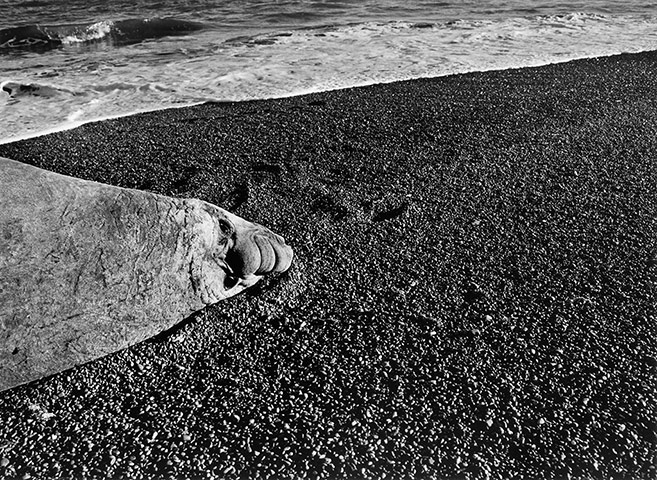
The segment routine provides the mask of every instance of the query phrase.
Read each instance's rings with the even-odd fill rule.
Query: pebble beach
[[[280,233],[296,252],[291,270],[201,312],[151,340],[74,369],[0,393],[0,477],[24,479],[78,478],[175,479],[227,478],[424,479],[648,479],[657,477],[657,335],[655,285],[657,274],[657,52],[645,52],[532,67],[404,81],[269,100],[211,103],[91,123],[69,130],[0,146],[0,156],[81,178],[178,197],[200,198]]]

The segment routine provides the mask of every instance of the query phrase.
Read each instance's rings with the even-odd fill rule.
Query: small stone
[[[0,466],[3,467],[7,467],[10,463],[9,459],[5,458],[7,457],[2,457],[4,458],[0,459]]]

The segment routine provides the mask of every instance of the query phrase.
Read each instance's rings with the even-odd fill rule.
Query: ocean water
[[[657,49],[657,8],[645,1],[622,1],[427,0],[117,0],[113,2],[98,0],[0,0],[0,114],[4,121],[0,143],[79,125],[85,122],[143,111],[196,104],[210,100],[227,101],[277,97],[383,82],[472,71],[532,66],[587,57]]]

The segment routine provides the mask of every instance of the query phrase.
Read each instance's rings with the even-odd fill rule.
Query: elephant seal
[[[119,350],[158,334],[202,308],[237,294],[269,273],[285,271],[291,264],[293,253],[282,237],[211,204],[195,199],[180,199],[73,178],[0,157],[0,391],[52,374]]]

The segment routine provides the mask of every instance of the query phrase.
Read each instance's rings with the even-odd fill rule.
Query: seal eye
[[[234,233],[234,229],[233,225],[227,220],[222,219],[218,220],[218,224],[219,228],[223,235],[227,236],[225,237],[230,237]]]

